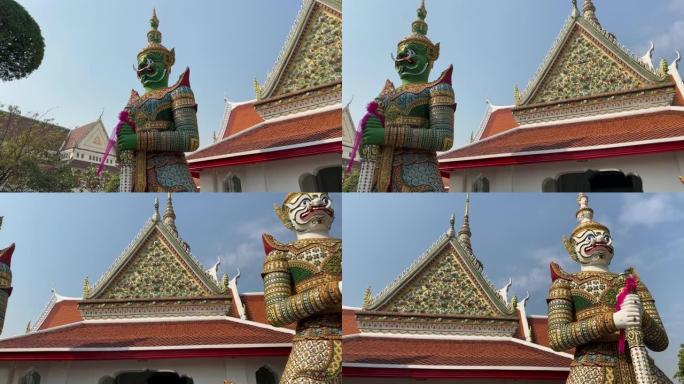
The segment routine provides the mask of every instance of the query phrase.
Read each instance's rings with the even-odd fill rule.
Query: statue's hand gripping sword
[[[135,165],[134,151],[121,151],[117,159],[120,167],[120,192],[131,192],[133,187],[133,177]],[[99,177],[104,169],[104,165],[109,155],[116,144],[119,133],[123,124],[128,124],[135,132],[136,128],[135,124],[129,117],[128,112],[122,111],[119,115],[119,120],[108,141],[104,155],[99,165],[97,172]]]
[[[637,384],[648,384],[652,383],[652,375],[648,358],[648,354],[645,346],[643,333],[640,326],[634,326],[620,331],[619,343],[618,346],[620,354],[624,353],[625,345],[625,340],[627,341],[634,370]],[[628,294],[637,294],[638,276],[631,274],[625,279],[625,284],[617,298],[615,309],[620,310],[625,299]]]

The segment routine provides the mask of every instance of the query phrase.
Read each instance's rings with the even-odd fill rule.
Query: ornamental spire
[[[170,191],[167,194],[167,201],[165,211],[163,218],[163,222],[171,229],[173,233],[177,235],[177,229],[175,223],[176,215],[173,206],[172,197]]]
[[[398,49],[401,50],[402,46],[413,42],[425,46],[427,49],[427,55],[430,62],[433,63],[439,58],[440,47],[439,43],[435,44],[427,37],[428,25],[426,21],[427,11],[425,5],[425,1],[421,0],[421,4],[417,11],[417,18],[412,24],[412,30],[411,34],[399,42]]]
[[[365,309],[367,309],[370,305],[372,301],[372,291],[370,286],[365,289],[363,299],[363,304],[362,308]]]
[[[427,15],[427,11],[425,5],[425,0],[421,0],[421,4],[417,11],[417,18],[412,24],[412,32],[418,34],[426,36],[428,31],[428,26],[425,20]]]
[[[458,233],[458,239],[463,246],[472,254],[471,235],[472,235],[469,224],[469,206],[470,202],[469,197],[469,192],[466,195],[466,200],[464,213],[464,217],[462,225]]]
[[[584,0],[583,10],[583,14],[584,18],[591,21],[596,24],[600,29],[602,27],[601,26],[598,19],[596,15],[596,8],[593,3],[593,0]]]
[[[83,299],[87,299],[90,294],[90,289],[89,280],[87,276],[84,278],[83,285],[83,292],[82,290]]]
[[[159,20],[156,14],[156,9],[153,9],[153,14],[150,23],[151,28],[147,35],[147,46],[140,51],[138,55],[138,59],[139,61],[144,54],[151,52],[155,52],[161,54],[164,58],[165,63],[170,67],[175,63],[175,53],[174,49],[169,50],[162,45],[162,33],[158,30],[159,24]]]
[[[154,206],[154,210],[153,214],[152,219],[154,222],[158,222],[160,218],[159,209],[159,201],[158,197],[155,197]]]

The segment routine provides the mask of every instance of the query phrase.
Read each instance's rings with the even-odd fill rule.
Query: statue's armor
[[[385,117],[385,144],[380,147],[378,168],[375,174],[374,190],[380,192],[422,192],[445,191],[437,160],[436,152],[449,150],[453,143],[454,113],[456,107],[454,93],[451,83],[452,68],[450,67],[434,82],[418,84],[406,84],[397,88],[388,80],[384,89],[376,100],[379,104],[378,113]]]
[[[341,292],[338,285],[341,280],[341,240],[332,238],[299,240],[288,244],[281,244],[269,235],[264,235],[263,239],[267,255],[263,270],[265,300],[267,317],[270,323],[276,326],[282,326],[297,321],[296,333],[293,339],[293,347],[280,384],[296,383],[301,384],[341,383],[342,346],[341,341]]]
[[[178,82],[173,86],[148,92],[141,96],[133,90],[126,109],[136,126],[138,145],[136,149],[133,192],[151,191],[179,191],[192,192],[196,190],[184,153],[196,150],[199,145],[196,115],[197,106],[189,83],[189,68],[181,76]]]
[[[549,305],[548,329],[550,346],[555,350],[562,351],[575,348],[575,355],[567,383],[578,384],[636,384],[634,371],[628,349],[622,354],[618,354],[618,344],[619,332],[613,321],[613,316],[617,296],[625,284],[626,275],[607,272],[588,272],[566,273],[556,264],[552,262],[551,267],[553,281],[547,300]],[[668,339],[651,294],[640,281],[637,290],[643,306],[642,329],[646,346],[654,351],[664,351],[668,345]],[[671,382],[663,372],[649,359],[654,384]]]

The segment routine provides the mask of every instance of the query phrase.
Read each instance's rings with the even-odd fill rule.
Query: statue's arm
[[[455,98],[453,88],[447,83],[440,83],[430,89],[429,114],[429,129],[421,128],[413,128],[404,126],[400,127],[386,127],[385,132],[385,145],[397,147],[437,151],[445,151],[451,149],[453,143],[454,129]]]
[[[291,277],[287,265],[287,261],[285,253],[279,250],[273,250],[267,255],[262,275],[264,282],[264,293],[267,319],[272,326],[283,326],[340,305],[342,295],[337,282],[329,282],[312,288],[298,294],[293,294]]]
[[[197,107],[192,90],[187,86],[181,86],[172,91],[172,110],[175,130],[164,131],[148,130],[137,133],[138,138],[137,150],[156,152],[188,152],[195,151],[199,146],[199,138],[196,111]]]
[[[563,279],[558,279],[553,283],[549,293],[548,302],[548,332],[550,347],[557,351],[563,351],[583,345],[614,333],[618,330],[614,323],[612,313],[603,313],[591,318],[580,321],[574,321],[574,310],[570,293],[569,282]]]
[[[668,348],[669,340],[666,332],[655,305],[655,301],[646,287],[640,283],[639,284],[637,292],[641,300],[643,309],[642,322],[642,329],[644,336],[644,341],[647,347],[652,350],[658,352],[663,351]]]

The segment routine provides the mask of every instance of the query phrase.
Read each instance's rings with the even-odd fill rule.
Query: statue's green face
[[[400,46],[395,61],[395,68],[399,76],[404,83],[420,83],[427,82],[428,80],[431,68],[427,53],[427,47],[417,43],[412,42]]]
[[[138,62],[137,75],[144,88],[154,89],[163,88],[168,86],[168,81],[170,69],[164,61],[164,58],[162,54],[155,52],[149,52],[139,57]]]

